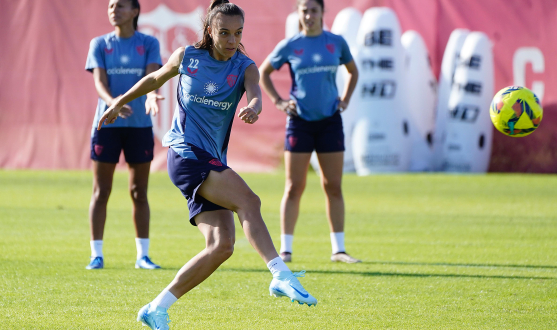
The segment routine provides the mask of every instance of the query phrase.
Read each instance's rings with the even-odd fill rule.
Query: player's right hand
[[[286,100],[280,99],[276,104],[277,109],[278,109],[283,112],[284,112],[288,115],[293,116],[298,116],[296,108],[296,102],[293,100]]]
[[[123,118],[127,118],[132,112],[131,107],[127,105],[120,106],[118,103],[119,97],[112,104],[103,114],[99,121],[98,125],[97,130],[100,130],[103,124],[103,123],[110,124],[114,123],[118,115]]]

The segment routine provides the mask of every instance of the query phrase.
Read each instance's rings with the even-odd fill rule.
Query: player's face
[[[297,9],[298,9],[298,13],[302,27],[305,32],[309,32],[320,31],[322,28],[323,11],[321,6],[317,2],[313,0],[304,0],[299,3]]]
[[[123,26],[127,24],[133,24],[133,20],[139,13],[137,8],[133,8],[130,0],[110,0],[108,7],[108,14],[111,25],[116,26]]]
[[[227,60],[234,55],[238,48],[242,38],[243,26],[244,22],[241,16],[230,16],[219,13],[214,17],[210,28],[210,32],[213,42],[213,57],[218,60]]]

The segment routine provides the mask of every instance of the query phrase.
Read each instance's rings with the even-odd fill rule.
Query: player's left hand
[[[159,111],[159,106],[158,102],[159,100],[163,100],[166,98],[162,96],[162,95],[154,93],[148,93],[147,96],[146,103],[145,101],[146,114],[152,113],[153,117],[157,115]]]
[[[337,106],[337,111],[338,109],[341,113],[345,111],[348,106],[348,102],[344,101],[339,99],[339,102]]]
[[[255,123],[258,119],[258,115],[256,110],[252,107],[247,106],[241,109],[238,115],[238,117],[246,123],[251,124]]]

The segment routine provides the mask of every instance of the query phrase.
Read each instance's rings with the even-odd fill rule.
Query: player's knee
[[[287,183],[285,190],[285,194],[288,199],[300,199],[304,191],[305,187],[305,185],[300,183],[293,183],[289,182],[291,183]]]
[[[135,204],[136,203],[146,203],[148,202],[147,195],[147,189],[145,188],[140,187],[136,186],[132,186],[130,189],[130,193],[131,197]]]
[[[111,188],[109,187],[100,187],[96,186],[98,187],[94,187],[93,194],[93,198],[95,202],[100,203],[107,203],[111,193]]]
[[[222,237],[217,240],[214,243],[210,248],[210,251],[213,256],[223,261],[224,261],[231,257],[234,251],[234,239],[231,237]]]
[[[323,186],[326,193],[329,197],[334,197],[338,198],[342,197],[342,191],[341,184],[339,183],[325,183]]]
[[[254,192],[250,192],[247,197],[246,200],[250,208],[257,209],[259,210],[261,207],[261,200],[258,195],[257,196]]]

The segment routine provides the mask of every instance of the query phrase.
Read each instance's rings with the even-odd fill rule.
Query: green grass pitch
[[[352,265],[331,263],[329,234],[318,177],[310,172],[295,237],[292,269],[308,271],[302,283],[319,301],[317,307],[302,306],[269,296],[268,287],[271,277],[264,263],[249,245],[238,224],[235,252],[210,278],[181,299],[170,309],[171,329],[553,329],[557,329],[557,175],[387,175],[364,177],[345,175],[343,183],[346,205],[346,238],[348,252],[365,262]],[[85,271],[89,255],[88,207],[93,176],[85,172],[0,171],[0,329],[142,329],[135,320],[137,311],[165,287],[184,263],[204,247],[203,237],[188,221],[186,202],[164,173],[155,173],[151,176],[149,195],[151,206],[151,257],[165,269],[152,271],[134,270],[135,246],[126,171],[116,173],[105,234],[105,270]],[[279,204],[283,189],[284,174],[244,174],[244,178],[263,201],[262,212],[275,243],[279,244]]]

